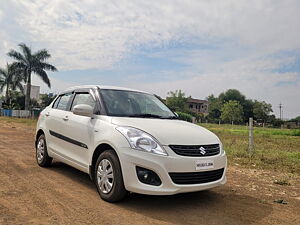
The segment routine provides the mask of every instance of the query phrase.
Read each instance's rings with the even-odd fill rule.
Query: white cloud
[[[140,1],[136,0],[130,1],[125,0],[111,1],[51,0],[40,0],[38,1],[13,1],[12,6],[19,10],[15,20],[30,37],[35,44],[49,48],[55,57],[55,61],[61,69],[70,69],[105,68],[110,67],[132,51],[133,47],[142,45],[159,46],[175,41],[184,42],[193,41],[193,38],[200,39],[206,42],[217,39],[233,39],[237,44],[254,48],[265,53],[296,48],[300,47],[300,31],[294,23],[299,20],[300,2],[298,1],[246,1],[200,1],[196,0],[178,1],[169,1],[165,0],[155,1]]]
[[[32,77],[32,84],[35,85],[40,86],[41,90],[41,93],[53,93],[57,94],[66,89],[73,86],[79,85],[81,84],[75,82],[69,81],[70,82],[59,80],[54,78],[49,75],[49,76],[51,83],[51,89],[48,88],[48,87],[37,75],[33,74]]]
[[[277,1],[269,0],[262,1],[256,0],[250,2],[245,0],[210,1],[190,0],[181,1],[177,0],[170,1],[166,0],[149,1],[131,0],[113,0],[109,1],[95,0],[34,0],[12,1],[1,1],[0,12],[0,64],[3,65],[7,59],[5,55],[10,48],[16,48],[17,44],[23,41],[37,49],[46,47],[54,57],[50,60],[61,70],[90,69],[94,68],[101,69],[113,68],[121,60],[130,56],[141,47],[148,49],[155,47],[162,47],[160,52],[152,53],[151,57],[162,58],[186,65],[185,71],[165,70],[160,72],[162,77],[174,77],[173,81],[164,82],[157,80],[147,84],[138,81],[138,77],[151,76],[148,72],[129,77],[125,85],[143,89],[152,90],[164,96],[168,90],[183,89],[192,96],[203,98],[212,93],[218,94],[229,88],[237,88],[250,97],[269,101],[275,106],[281,101],[285,104],[291,116],[299,114],[300,106],[294,103],[299,100],[299,73],[275,73],[276,69],[292,63],[297,59],[295,55],[287,54],[282,57],[274,57],[283,52],[293,51],[300,52],[300,31],[299,27],[300,15],[300,1],[294,0]],[[162,48],[173,43],[213,46],[217,49],[181,49],[166,54]],[[61,90],[77,81],[63,82],[52,78],[53,90]],[[281,82],[293,82],[293,85],[277,85]]]
[[[145,83],[136,81],[136,77],[132,77],[122,84],[122,85],[155,93],[165,97],[168,91],[173,90],[181,89],[188,95],[198,98],[203,99],[211,94],[219,95],[220,93],[232,88],[239,90],[249,98],[254,99],[263,100],[273,105],[274,114],[278,115],[277,107],[280,102],[284,104],[286,112],[285,117],[289,118],[299,116],[299,105],[294,103],[299,102],[299,89],[300,83],[299,78],[299,74],[294,72],[278,73],[269,71],[293,62],[293,58],[283,58],[279,59],[265,58],[261,58],[250,56],[251,57],[230,61],[231,62],[220,63],[216,66],[207,67],[202,74],[184,71],[182,77],[186,77],[183,79],[169,81]],[[173,76],[179,72],[173,71],[165,71],[165,76]]]

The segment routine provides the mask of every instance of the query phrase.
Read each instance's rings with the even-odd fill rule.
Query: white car
[[[41,113],[37,124],[36,137],[36,157],[38,165],[45,167],[50,165],[53,158],[89,174],[95,183],[101,198],[112,203],[124,198],[128,192],[155,195],[169,195],[186,192],[193,192],[212,188],[226,183],[227,157],[219,139],[215,134],[200,126],[187,122],[178,119],[177,115],[173,112],[155,95],[140,91],[124,88],[94,85],[96,86],[81,86],[70,88],[62,93],[46,108]]]

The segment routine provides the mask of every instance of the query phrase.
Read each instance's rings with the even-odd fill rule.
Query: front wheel
[[[96,163],[94,172],[95,182],[98,192],[103,200],[110,202],[116,202],[121,200],[125,198],[127,192],[124,186],[121,168],[118,157],[113,150],[106,150],[100,155]]]
[[[52,159],[53,158],[49,157],[47,150],[47,146],[45,136],[46,135],[42,134],[38,137],[38,139],[36,147],[36,160],[39,166],[44,167],[50,166],[52,161]]]

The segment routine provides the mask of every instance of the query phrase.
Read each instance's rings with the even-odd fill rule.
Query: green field
[[[277,171],[288,172],[300,175],[300,130],[286,129],[263,128],[259,127],[254,127],[254,152],[251,156],[247,153],[248,145],[248,129],[246,126],[209,124],[199,124],[202,126],[207,128],[219,136],[223,144],[223,146],[228,156],[229,164],[236,164],[248,167],[265,169],[269,169]]]

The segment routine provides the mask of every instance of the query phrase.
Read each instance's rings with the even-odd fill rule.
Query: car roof
[[[145,93],[150,94],[152,94],[144,91],[123,87],[112,86],[98,85],[80,85],[78,86],[74,86],[67,89],[60,93],[63,93],[73,91],[79,89],[97,88],[103,89],[118,90],[131,91]]]

